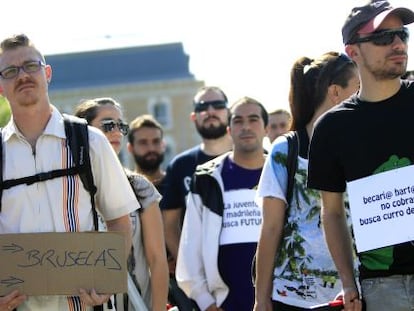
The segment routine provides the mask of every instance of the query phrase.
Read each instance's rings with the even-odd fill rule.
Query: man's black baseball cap
[[[374,1],[366,5],[353,8],[346,20],[342,28],[343,43],[346,45],[352,43],[352,40],[359,34],[368,34],[374,32],[388,15],[392,14],[396,15],[400,18],[404,25],[414,22],[414,12],[407,8],[400,7],[394,9],[388,1]]]

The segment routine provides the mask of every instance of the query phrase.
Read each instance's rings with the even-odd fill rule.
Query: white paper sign
[[[244,189],[240,190],[225,192],[223,197],[224,201],[223,223],[220,238],[220,245],[254,242],[257,242],[259,237],[262,220],[262,208],[258,206],[255,200],[256,190]]]
[[[347,183],[347,188],[357,251],[361,252],[414,240],[414,165],[404,167],[377,174]]]

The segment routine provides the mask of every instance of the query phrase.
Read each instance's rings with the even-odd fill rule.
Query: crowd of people
[[[52,104],[48,95],[48,84],[52,83],[52,68],[31,40],[24,33],[4,39],[0,44],[0,91],[8,100],[12,113],[11,121],[1,130],[2,146],[0,224],[0,234],[50,232],[116,231],[124,233],[128,274],[148,310],[161,311],[175,306],[181,311],[266,311],[329,310],[329,301],[340,301],[340,309],[351,311],[414,311],[414,248],[412,228],[393,204],[393,193],[410,205],[412,186],[406,176],[410,176],[414,159],[414,150],[409,141],[414,100],[414,82],[401,78],[406,74],[409,32],[405,25],[414,23],[414,12],[407,8],[393,8],[388,1],[372,1],[362,6],[353,8],[341,29],[345,52],[325,51],[315,58],[304,56],[295,61],[291,69],[289,99],[290,110],[276,109],[269,111],[256,99],[245,96],[230,103],[224,91],[217,86],[205,86],[196,91],[190,116],[201,139],[201,143],[177,155],[162,169],[166,147],[163,126],[151,115],[138,116],[128,124],[124,117],[121,104],[111,97],[90,98],[82,101],[74,108],[72,122],[86,126],[89,162],[96,193],[81,183],[73,144],[66,130],[67,119]],[[135,310],[128,295],[98,292],[93,288],[79,288],[75,296],[54,295],[30,296],[21,288],[13,289],[0,298],[0,310]],[[133,168],[123,167],[118,157],[126,138],[127,149],[135,164]],[[401,215],[390,220],[377,215],[385,209],[393,209],[391,215]]]

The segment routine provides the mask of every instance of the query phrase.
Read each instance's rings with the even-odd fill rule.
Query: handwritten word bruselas
[[[122,269],[121,265],[116,256],[117,250],[109,248],[110,249],[104,249],[99,252],[96,252],[88,250],[77,250],[75,251],[67,250],[59,252],[53,249],[49,249],[43,252],[36,249],[29,250],[24,253],[24,258],[20,258],[17,266],[22,268],[48,265],[55,268],[87,266],[99,267],[103,267],[109,270],[120,270]]]

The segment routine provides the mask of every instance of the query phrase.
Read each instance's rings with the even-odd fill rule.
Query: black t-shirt
[[[320,118],[316,124],[310,147],[309,158],[308,187],[333,192],[345,192],[346,182],[352,181],[391,169],[414,164],[414,143],[413,139],[414,129],[414,82],[402,81],[401,88],[394,96],[379,102],[367,102],[359,100],[356,95],[352,97],[337,107],[329,111]],[[366,252],[360,254],[361,266],[361,277],[384,276],[394,274],[414,274],[414,246],[409,242],[392,246]]]
[[[185,199],[188,193],[192,176],[194,173],[197,165],[202,164],[216,157],[205,154],[198,145],[176,156],[168,165],[166,171],[166,175],[163,181],[163,197],[160,202],[160,208],[164,210],[169,209],[185,208]]]

